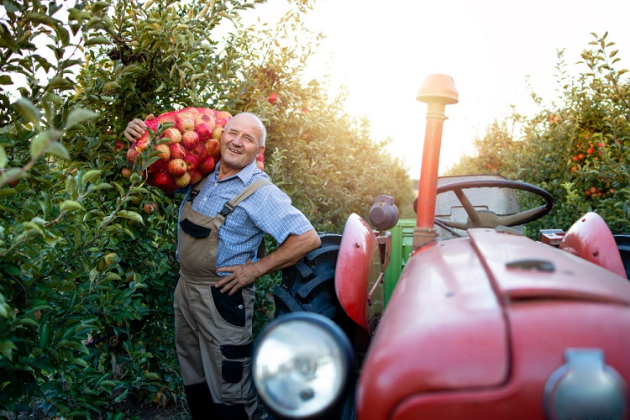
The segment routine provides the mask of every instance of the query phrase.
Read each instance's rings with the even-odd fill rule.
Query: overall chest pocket
[[[180,223],[182,230],[189,235],[195,238],[204,238],[208,236],[211,232],[210,228],[198,225],[192,222],[188,219],[183,219]]]
[[[190,218],[185,218],[179,222],[180,230],[178,249],[178,256],[181,268],[189,275],[205,277],[215,275],[216,253],[216,249],[218,244],[216,240],[216,232],[213,232],[214,226],[210,223],[206,223],[206,226],[193,222]]]

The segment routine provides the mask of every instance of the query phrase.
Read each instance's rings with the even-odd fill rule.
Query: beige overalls
[[[257,402],[251,378],[252,321],[254,302],[254,284],[239,290],[231,296],[214,286],[220,279],[216,271],[216,262],[219,228],[235,207],[259,188],[270,183],[268,179],[258,179],[230,201],[216,217],[209,217],[195,211],[191,207],[203,181],[197,184],[182,209],[180,220],[178,251],[180,266],[180,276],[174,295],[176,345],[184,386],[207,382],[214,402],[228,405],[243,404],[249,418],[257,418]]]

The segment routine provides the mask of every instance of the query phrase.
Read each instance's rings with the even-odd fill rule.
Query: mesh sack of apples
[[[220,139],[223,129],[231,117],[230,113],[223,111],[218,111],[208,108],[198,108],[191,107],[176,111],[167,112],[153,119],[144,121],[147,127],[156,133],[160,124],[172,123],[170,127],[164,130],[152,144],[148,130],[140,139],[131,144],[127,152],[127,160],[134,165],[138,154],[146,150],[150,146],[158,152],[160,159],[150,165],[145,175],[147,183],[169,193],[198,182],[205,176],[212,172],[220,158]],[[261,158],[257,163],[260,169],[264,168]]]

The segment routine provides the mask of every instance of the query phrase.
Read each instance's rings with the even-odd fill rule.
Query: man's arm
[[[231,274],[220,280],[215,287],[220,287],[222,293],[229,292],[230,296],[239,289],[252,283],[258,278],[268,273],[287,267],[296,263],[309,252],[319,247],[321,243],[319,236],[315,230],[310,230],[303,234],[299,235],[289,235],[283,243],[274,252],[255,262],[248,261],[242,265],[218,268],[218,272],[231,272]]]

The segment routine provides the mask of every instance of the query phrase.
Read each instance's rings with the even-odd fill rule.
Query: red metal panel
[[[337,296],[342,306],[350,318],[368,331],[368,315],[366,311],[369,280],[374,277],[372,263],[375,253],[378,253],[378,246],[372,229],[363,219],[356,214],[352,214],[348,219],[345,225],[337,261],[335,276],[335,285]]]
[[[389,417],[394,408],[412,395],[462,389],[481,389],[499,386],[506,381],[508,373],[508,339],[501,308],[473,249],[468,239],[457,239],[429,245],[416,252],[408,261],[373,340],[363,369],[357,394],[358,419],[384,419]]]
[[[475,247],[482,256],[500,292],[511,299],[530,298],[563,298],[595,300],[630,304],[630,284],[625,277],[621,277],[596,265],[550,246],[535,242],[525,237],[503,233],[499,233],[492,229],[470,229],[469,234]],[[528,261],[539,260],[549,262],[554,266],[554,271],[543,271],[528,269],[509,268],[507,264],[523,260]]]
[[[605,363],[612,367],[628,381],[630,377],[630,361],[626,355],[630,344],[630,335],[621,333],[630,329],[630,310],[627,306],[598,302],[557,300],[553,301],[526,300],[510,304],[508,311],[512,341],[510,378],[506,384],[500,387],[477,390],[464,389],[438,393],[410,395],[392,411],[390,418],[397,420],[439,419],[443,420],[468,418],[517,420],[544,419],[543,397],[544,387],[552,373],[565,363],[565,349],[570,348],[597,348],[603,350]]]
[[[597,213],[589,212],[571,226],[565,235],[560,245],[560,249],[566,251],[609,270],[625,278],[626,274],[624,266],[616,243],[605,221]]]

